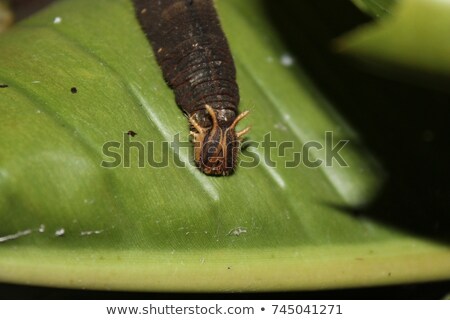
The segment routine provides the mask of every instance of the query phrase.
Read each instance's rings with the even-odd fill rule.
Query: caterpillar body
[[[248,111],[238,114],[239,90],[236,81],[236,71],[233,59],[225,36],[221,28],[212,0],[133,0],[138,20],[152,47],[167,84],[174,90],[176,102],[188,117],[194,142],[194,151],[195,162],[201,171],[208,175],[229,175],[235,170],[242,136],[248,132],[250,127],[236,133],[235,128],[239,121],[247,115]]]

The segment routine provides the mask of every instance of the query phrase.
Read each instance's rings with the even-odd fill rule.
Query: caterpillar
[[[197,167],[206,175],[225,176],[234,172],[243,135],[249,132],[250,127],[236,132],[236,125],[248,115],[248,111],[238,114],[239,90],[236,80],[236,70],[229,46],[220,24],[212,0],[133,0],[137,18],[152,47],[165,79],[174,92],[176,103],[188,117],[194,144],[194,160]]]

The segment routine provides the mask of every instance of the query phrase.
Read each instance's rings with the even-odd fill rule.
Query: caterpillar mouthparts
[[[250,126],[236,133],[235,128],[239,121],[248,115],[249,111],[244,112],[234,119],[229,126],[226,125],[227,121],[225,121],[225,125],[221,125],[216,113],[211,106],[205,104],[205,108],[211,118],[212,125],[208,127],[204,127],[196,121],[194,116],[189,117],[189,121],[192,127],[191,134],[194,138],[195,162],[201,171],[207,175],[224,176],[231,174],[235,169],[243,135],[249,132]]]

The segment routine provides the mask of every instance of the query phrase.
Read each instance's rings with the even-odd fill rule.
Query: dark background
[[[443,281],[434,283],[416,284],[396,286],[387,286],[371,288],[352,289],[330,290],[307,292],[279,292],[275,293],[271,292],[261,293],[203,293],[199,294],[189,293],[158,293],[152,292],[144,293],[95,291],[63,289],[16,285],[0,284],[0,299],[47,299],[51,300],[58,299],[88,299],[111,300],[119,299],[130,300],[155,300],[162,299],[166,300],[179,299],[187,299],[204,300],[217,299],[221,300],[238,299],[252,300],[267,299],[297,299],[301,300],[318,299],[344,300],[351,299],[442,299],[449,293],[450,281]]]
[[[349,214],[358,215],[362,214],[392,227],[442,243],[450,244],[449,220],[450,196],[450,170],[448,166],[450,153],[450,91],[446,91],[450,86],[434,86],[429,78],[416,81],[405,81],[410,76],[402,78],[401,70],[390,78],[386,78],[365,68],[354,60],[337,53],[332,49],[333,40],[360,25],[369,22],[373,19],[362,13],[348,0],[275,0],[264,0],[267,17],[278,31],[286,47],[311,77],[319,88],[361,136],[365,147],[372,151],[387,171],[389,178],[381,194],[370,207],[357,210],[345,208]],[[175,299],[180,298],[203,299],[400,299],[440,299],[450,292],[450,280],[440,282],[369,288],[304,292],[227,294],[137,293],[90,291],[46,288],[6,284],[0,285],[0,299]],[[53,0],[14,0],[10,1],[18,19],[22,19]],[[441,79],[440,83],[450,84],[449,79]]]

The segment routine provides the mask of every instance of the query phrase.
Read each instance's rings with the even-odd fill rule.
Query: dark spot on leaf
[[[137,133],[131,130],[130,130],[126,133],[130,136],[133,137],[137,135]]]
[[[78,91],[76,87],[72,87],[71,89],[71,93],[74,94],[76,94]]]
[[[0,88],[8,88],[8,85],[6,84],[0,84]]]

